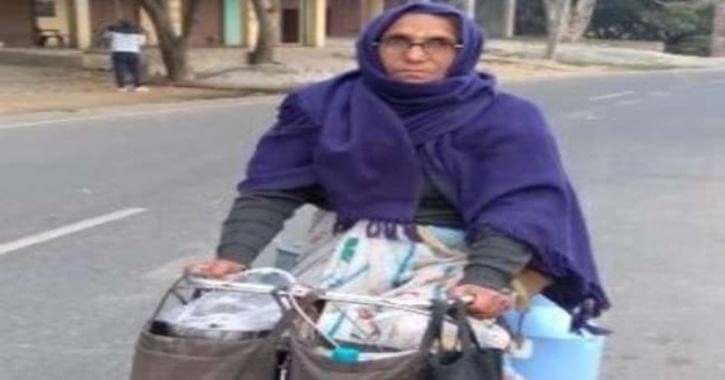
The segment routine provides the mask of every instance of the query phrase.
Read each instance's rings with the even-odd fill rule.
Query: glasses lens
[[[416,46],[420,47],[426,54],[433,56],[438,56],[456,53],[455,52],[457,48],[455,42],[449,40],[445,38],[432,38],[419,43],[417,43],[403,36],[390,36],[382,39],[379,44],[381,48],[390,53],[397,54],[401,54],[406,52]]]
[[[403,52],[410,48],[412,45],[411,41],[403,37],[394,36],[385,38],[381,41],[383,47],[388,50],[394,52]]]
[[[453,52],[455,50],[454,43],[445,39],[441,38],[433,38],[425,41],[421,44],[423,48],[427,53],[435,55],[446,54]]]

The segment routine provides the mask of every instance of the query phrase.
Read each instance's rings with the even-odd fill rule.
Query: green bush
[[[710,54],[710,44],[714,7],[712,3],[704,3],[700,1],[666,0],[599,0],[587,33],[587,38],[663,41],[667,52],[681,54],[706,56]],[[546,19],[542,0],[517,0],[515,35],[532,36],[530,35],[546,35]]]
[[[598,38],[640,40],[656,40],[665,42],[666,51],[679,54],[700,55],[710,55],[710,40],[712,32],[712,24],[714,8],[713,4],[691,1],[687,2],[679,1],[666,5],[649,0],[607,0],[598,2],[588,33],[589,37]]]
[[[667,51],[671,53],[677,54],[699,56],[710,56],[711,52],[711,35],[694,35],[683,38],[677,43],[667,46]]]
[[[516,3],[515,35],[526,36],[537,36],[546,35],[546,17],[542,0],[518,0]]]

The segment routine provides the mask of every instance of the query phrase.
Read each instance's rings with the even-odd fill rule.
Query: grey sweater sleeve
[[[217,250],[217,257],[238,262],[248,266],[282,229],[286,220],[290,218],[297,209],[309,201],[311,187],[291,190],[244,193],[240,193],[234,201],[228,216],[222,226],[220,241]]]
[[[528,264],[532,257],[532,253],[526,245],[497,232],[490,230],[485,230],[471,245],[471,250],[468,263],[465,268],[464,276],[460,283],[481,286],[499,290],[509,287],[512,280]]]

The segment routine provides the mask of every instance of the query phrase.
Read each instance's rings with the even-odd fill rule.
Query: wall
[[[348,37],[355,36],[359,33],[361,25],[361,8],[360,1],[368,1],[366,0],[357,0],[353,1],[347,0],[328,0],[327,13],[328,22],[327,31],[329,36],[340,37]]]
[[[224,20],[224,39],[224,43],[227,45],[242,45],[242,11],[241,9],[242,5],[240,0],[224,0],[223,4],[224,6],[223,14]]]
[[[302,0],[281,0],[280,21],[280,38],[282,43],[301,43],[303,39],[303,32],[304,22],[303,17],[304,13]]]
[[[384,1],[385,5],[385,9],[387,9],[403,4],[407,2],[406,0],[386,0]],[[367,1],[365,0],[364,0],[362,1]]]
[[[195,18],[195,24],[189,39],[190,45],[198,47],[205,46],[217,46],[223,44],[223,37],[222,33],[223,23],[222,14],[223,6],[221,0],[206,0],[201,2]]]
[[[363,3],[371,0],[328,0],[328,35],[335,37],[356,37],[364,27],[363,22],[363,9],[366,5]],[[381,6],[386,9],[405,3],[407,0],[383,0]]]
[[[31,2],[26,0],[0,0],[0,42],[6,46],[32,46],[32,42],[33,28]]]
[[[108,0],[89,0],[91,24],[91,41],[92,47],[97,47],[102,46],[103,41],[102,37],[105,30],[111,25],[121,19],[126,19],[138,25],[140,12],[134,0]],[[118,10],[116,4],[120,5]]]
[[[245,1],[243,5],[242,4],[243,10],[243,18],[242,22],[244,39],[244,45],[248,47],[254,47],[258,38],[259,26],[253,7],[250,1]]]
[[[65,39],[66,43],[70,43],[71,31],[70,19],[73,5],[72,0],[55,0],[55,17],[37,17],[37,25],[42,29],[58,29]],[[48,43],[55,43],[55,39],[51,39]]]

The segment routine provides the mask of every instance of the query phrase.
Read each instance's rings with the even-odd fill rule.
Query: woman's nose
[[[405,56],[406,60],[411,61],[416,61],[414,62],[425,60],[426,58],[426,54],[421,45],[413,45],[408,48],[405,52],[404,56]]]

